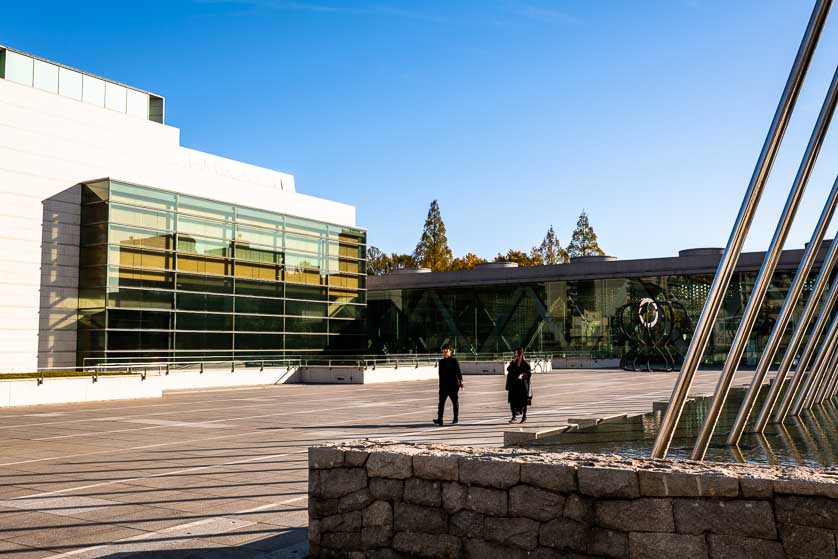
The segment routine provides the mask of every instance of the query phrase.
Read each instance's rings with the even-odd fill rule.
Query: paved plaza
[[[32,559],[44,557],[107,558],[137,557],[152,558],[304,557],[307,550],[307,447],[323,442],[363,438],[471,445],[500,445],[509,425],[503,376],[466,377],[459,425],[438,427],[429,424],[436,407],[437,382],[420,381],[377,385],[292,385],[171,393],[161,399],[0,409],[0,558]],[[528,428],[561,426],[571,417],[650,411],[652,402],[669,398],[676,373],[630,373],[619,371],[563,371],[534,376],[535,404],[529,414]],[[698,373],[693,394],[710,394],[714,386],[718,371]],[[744,372],[736,379],[743,383],[752,373]]]

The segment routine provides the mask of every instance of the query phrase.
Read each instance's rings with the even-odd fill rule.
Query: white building
[[[76,366],[79,281],[80,183],[106,177],[126,182],[352,228],[355,224],[355,207],[298,193],[293,176],[186,148],[180,145],[180,130],[164,123],[165,107],[163,97],[0,46],[0,261],[0,372]]]

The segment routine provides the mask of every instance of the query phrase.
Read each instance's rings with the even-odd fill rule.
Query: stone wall
[[[838,471],[630,459],[615,456],[568,453],[538,453],[521,449],[461,448],[440,446],[393,444],[363,441],[309,449],[309,532],[311,557],[387,558],[412,557],[501,559],[610,557],[615,558],[835,558],[838,526]]]

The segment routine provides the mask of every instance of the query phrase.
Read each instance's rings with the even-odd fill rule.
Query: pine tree
[[[531,251],[530,257],[534,261],[534,265],[551,265],[564,263],[568,263],[568,254],[561,244],[551,224],[540,246],[534,247]]]
[[[421,238],[413,254],[414,259],[419,266],[430,268],[433,272],[446,271],[450,269],[453,257],[452,252],[447,244],[446,229],[442,219],[437,200],[433,200],[428,213]]]
[[[571,240],[567,248],[568,257],[600,255],[605,255],[605,253],[599,246],[597,240],[597,236],[590,224],[587,214],[584,210],[580,215],[575,229],[571,236]]]

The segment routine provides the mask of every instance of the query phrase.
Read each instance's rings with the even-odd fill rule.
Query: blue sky
[[[431,200],[438,198],[455,256],[471,251],[488,258],[509,248],[528,250],[552,224],[566,245],[580,210],[586,210],[606,252],[624,259],[676,255],[678,249],[725,244],[814,2],[669,0],[659,2],[511,0],[393,2],[322,0],[158,0],[143,2],[15,2],[4,5],[0,26],[1,43],[167,96],[167,122],[182,129],[183,145],[295,174],[298,191],[356,205],[358,224],[369,229],[369,242],[386,251],[413,251]],[[745,249],[766,248],[838,60],[838,14],[831,15]],[[838,127],[836,123],[824,146],[787,247],[799,247],[808,239],[838,168]]]

